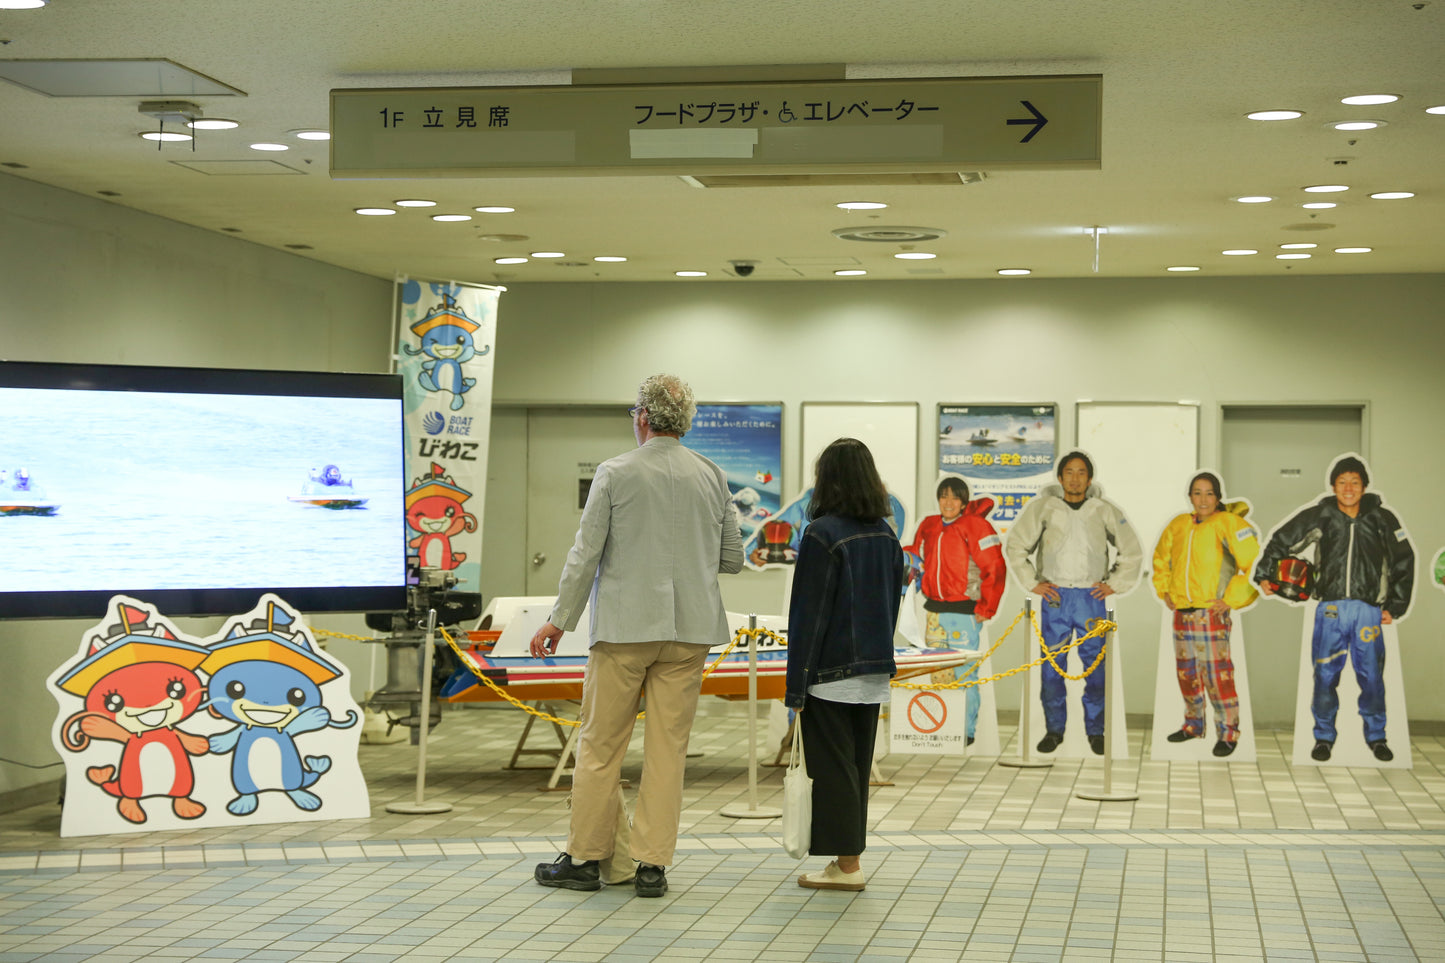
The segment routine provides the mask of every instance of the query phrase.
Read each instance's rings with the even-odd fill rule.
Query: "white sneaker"
[[[815,889],[855,891],[865,890],[865,877],[861,869],[850,873],[843,872],[836,861],[832,861],[821,871],[802,875],[797,879],[800,887]]]

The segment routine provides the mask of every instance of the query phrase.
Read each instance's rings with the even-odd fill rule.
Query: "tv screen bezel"
[[[233,369],[21,361],[0,361],[0,388],[152,392],[157,393],[377,399],[397,401],[397,458],[405,469],[403,380],[400,374],[310,371],[287,369]],[[275,587],[259,586],[151,589],[118,585],[114,589],[8,592],[0,585],[0,619],[103,618],[110,598],[122,594],[154,604],[164,615],[177,617],[227,615],[250,610],[262,594],[272,591],[302,612],[361,612],[406,609],[407,587],[404,580],[396,585]],[[399,572],[406,573],[404,519],[397,540]],[[395,494],[400,504],[402,491]]]

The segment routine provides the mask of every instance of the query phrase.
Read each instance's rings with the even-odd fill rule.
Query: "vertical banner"
[[[959,405],[939,405],[938,430],[938,467],[940,474],[958,475],[967,481],[972,498],[991,497],[995,506],[988,519],[1000,534],[1005,532],[1031,497],[1052,480],[1056,454],[1056,406],[1052,404],[1028,405],[1013,404]]]
[[[729,491],[738,514],[742,536],[745,540],[767,519],[778,514],[781,508],[782,404],[721,403],[717,404],[698,404],[691,430],[682,438],[682,444],[713,461],[726,472]]]
[[[396,366],[403,378],[408,485],[405,496],[409,564],[454,574],[465,591],[480,591],[481,521],[485,497],[497,302],[502,289],[399,278]]]

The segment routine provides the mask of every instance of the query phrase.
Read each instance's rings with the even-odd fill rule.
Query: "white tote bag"
[[[793,736],[789,764],[784,776],[783,827],[783,847],[790,857],[800,859],[808,855],[811,842],[812,806],[811,802],[813,780],[808,776],[803,749],[803,740],[801,732],[801,709],[795,715]]]

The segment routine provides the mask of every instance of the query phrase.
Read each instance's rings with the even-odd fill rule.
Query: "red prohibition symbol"
[[[926,734],[938,731],[947,720],[947,708],[943,698],[931,691],[922,691],[910,700],[907,711],[907,717],[910,725],[919,733]]]

